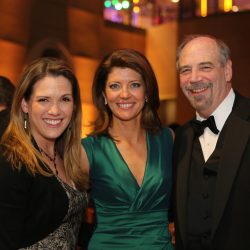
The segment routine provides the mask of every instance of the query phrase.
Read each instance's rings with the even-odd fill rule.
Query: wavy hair
[[[17,85],[15,94],[13,100],[10,123],[1,140],[1,144],[4,148],[4,154],[15,169],[20,169],[22,165],[26,167],[28,171],[34,175],[39,173],[45,176],[51,176],[52,174],[49,168],[44,168],[40,163],[41,161],[45,167],[46,165],[39,151],[36,147],[29,129],[30,128],[24,129],[24,123],[25,115],[21,107],[21,103],[23,98],[28,102],[32,94],[33,88],[36,82],[47,76],[54,76],[52,77],[62,76],[68,79],[71,84],[74,103],[74,109],[70,123],[65,130],[56,141],[55,147],[63,160],[63,166],[65,171],[66,177],[71,179],[78,187],[86,187],[86,176],[81,172],[80,161],[81,143],[80,145],[81,131],[81,120],[82,114],[81,107],[80,92],[78,82],[71,68],[63,61],[51,58],[41,58],[34,61],[25,68]]]
[[[104,56],[96,70],[93,82],[92,89],[92,96],[93,102],[98,110],[99,114],[98,118],[94,121],[94,132],[91,133],[91,135],[100,135],[102,134],[111,137],[108,131],[112,121],[112,113],[108,105],[105,105],[103,94],[105,90],[106,83],[108,76],[114,67],[129,68],[139,73],[143,80],[145,84],[145,95],[147,96],[147,100],[142,111],[141,126],[149,132],[153,133],[157,133],[162,126],[157,111],[160,105],[158,85],[156,77],[151,65],[145,56],[136,50],[130,49],[118,49]]]

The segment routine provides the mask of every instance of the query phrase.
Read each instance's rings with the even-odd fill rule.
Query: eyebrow
[[[51,96],[49,95],[39,95],[35,96],[35,98],[51,98]],[[71,93],[67,93],[62,95],[61,96],[61,97],[68,96],[73,96],[73,94]]]
[[[214,64],[212,62],[208,61],[206,62],[202,62],[198,64],[202,66],[203,65],[209,65],[213,66]]]
[[[198,63],[198,66],[209,65],[214,66],[214,63],[213,63],[209,61],[205,61],[207,62],[202,62]],[[192,68],[192,66],[188,64],[186,65],[181,66],[179,67],[180,71],[182,69],[188,68]]]

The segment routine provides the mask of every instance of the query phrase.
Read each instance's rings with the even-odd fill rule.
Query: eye
[[[70,102],[71,100],[71,98],[69,97],[64,97],[63,96],[62,101],[66,102]]]
[[[182,74],[187,74],[191,72],[191,68],[180,68],[179,73]]]
[[[48,98],[40,98],[36,101],[41,102],[48,102],[49,101]]]
[[[111,83],[109,86],[110,89],[115,90],[119,89],[120,88],[120,84],[116,83]]]
[[[131,88],[137,88],[141,87],[141,83],[139,82],[134,82],[132,83],[131,84]]]
[[[208,72],[206,71],[211,71],[212,70],[212,66],[208,65],[205,65],[200,68],[202,71]]]

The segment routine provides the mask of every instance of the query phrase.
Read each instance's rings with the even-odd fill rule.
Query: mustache
[[[206,82],[208,83],[200,82],[192,82],[192,83],[187,86],[186,85],[186,90],[190,90],[190,91],[194,90],[198,90],[204,88],[211,88],[213,84],[211,83],[213,82]]]

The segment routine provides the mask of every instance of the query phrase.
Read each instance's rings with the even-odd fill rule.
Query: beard
[[[192,82],[194,83],[190,84],[183,89],[185,95],[194,109],[198,111],[201,111],[207,108],[211,105],[212,101],[212,94],[210,91],[210,94],[206,92],[205,93],[202,91],[203,89],[206,91],[209,89],[212,89],[213,85],[213,83],[211,82]],[[201,92],[198,91],[200,91],[201,89]]]

